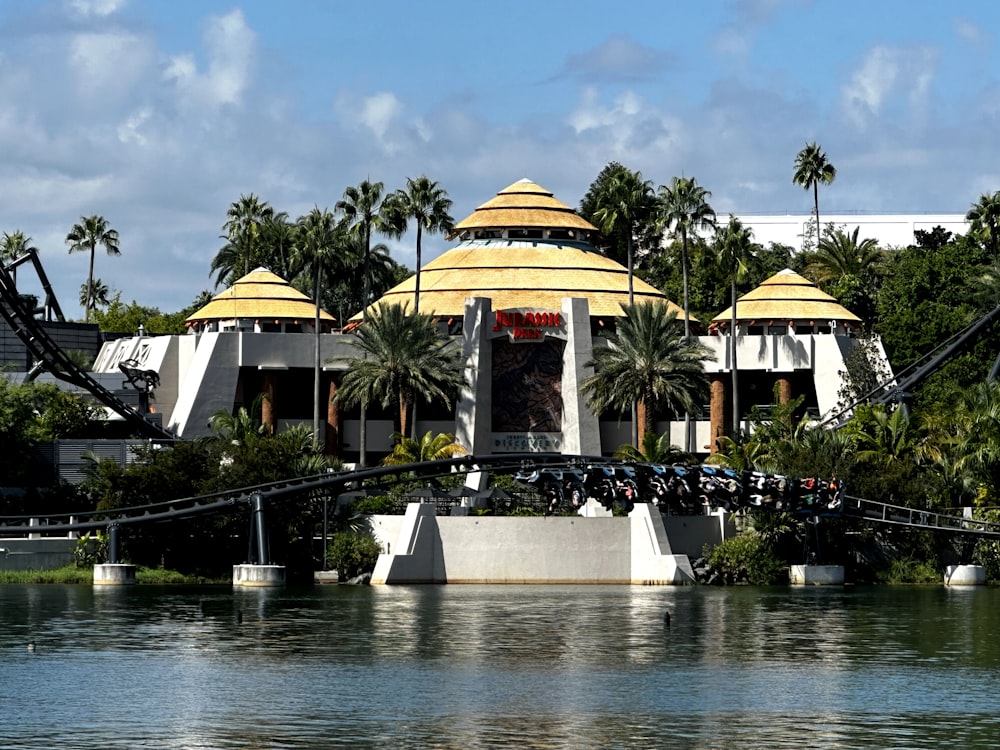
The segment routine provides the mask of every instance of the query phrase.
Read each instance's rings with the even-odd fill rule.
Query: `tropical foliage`
[[[455,222],[449,213],[452,203],[445,190],[424,175],[415,179],[408,177],[406,190],[398,190],[389,197],[386,213],[390,217],[387,222],[396,231],[402,230],[412,220],[416,228],[416,262],[414,311],[419,313],[420,281],[422,262],[422,233],[451,232]]]
[[[106,219],[99,215],[93,215],[86,217],[81,217],[81,221],[73,226],[67,235],[65,240],[69,248],[69,253],[80,252],[89,252],[89,269],[87,279],[84,287],[92,296],[94,288],[94,269],[96,250],[98,246],[103,246],[109,256],[120,256],[119,239],[118,231],[110,228]],[[84,304],[85,320],[89,323],[91,312],[95,306],[90,295]]]
[[[392,408],[395,432],[409,434],[408,416],[411,406],[419,401],[427,403],[438,401],[450,406],[457,391],[465,381],[459,362],[460,352],[439,330],[429,314],[408,312],[403,305],[379,303],[362,325],[357,328],[355,344],[358,353],[351,362],[335,398],[346,406],[378,404],[383,408]]]
[[[625,263],[628,270],[628,283],[629,303],[633,303],[633,276],[635,268],[635,249],[640,233],[654,221],[656,202],[652,182],[643,178],[640,172],[635,172],[622,168],[613,172],[594,197],[594,208],[591,218],[606,238],[625,239]],[[622,255],[620,248],[614,255]]]
[[[439,433],[435,435],[428,431],[418,440],[397,433],[393,435],[393,452],[383,460],[383,465],[400,465],[453,458],[467,453],[465,447],[455,441],[454,435],[449,433]]]
[[[596,413],[608,411],[626,412],[635,403],[641,404],[640,419],[642,434],[653,432],[657,413],[677,415],[695,412],[708,397],[708,384],[704,374],[704,363],[709,357],[709,351],[695,340],[684,338],[683,328],[664,302],[644,302],[624,307],[624,316],[617,321],[615,331],[607,336],[609,345],[594,349],[593,359],[586,366],[595,368],[595,374],[583,382],[582,390]]]
[[[711,193],[697,183],[696,178],[674,177],[669,186],[661,185],[659,195],[659,220],[663,228],[681,241],[681,262],[683,282],[683,300],[685,336],[690,336],[690,326],[688,237],[695,232],[714,229],[716,221],[716,213],[708,203]]]
[[[792,180],[793,184],[798,185],[805,189],[813,191],[816,228],[816,244],[820,244],[820,230],[821,226],[818,195],[818,188],[820,184],[829,185],[834,181],[837,173],[836,169],[819,146],[814,142],[809,142],[796,156]]]

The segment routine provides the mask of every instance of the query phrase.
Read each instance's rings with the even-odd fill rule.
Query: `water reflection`
[[[763,747],[997,747],[998,720],[988,704],[1000,687],[1000,647],[997,642],[1000,596],[996,589],[895,588],[755,589],[553,586],[320,587],[312,589],[232,590],[227,587],[4,586],[0,588],[0,648],[4,667],[0,684],[0,734],[5,748],[78,747],[244,748],[397,747],[405,748],[604,747],[758,748]],[[24,645],[34,637],[39,651],[28,654]]]

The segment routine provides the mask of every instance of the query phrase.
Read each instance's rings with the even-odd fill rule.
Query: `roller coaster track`
[[[15,535],[42,532],[53,535],[100,530],[113,525],[125,526],[163,522],[217,512],[232,512],[249,505],[255,497],[271,501],[334,498],[346,491],[359,488],[365,483],[383,488],[395,483],[427,480],[464,473],[484,471],[493,474],[522,474],[541,470],[558,471],[590,471],[595,469],[639,473],[649,469],[649,465],[604,457],[571,456],[556,454],[525,453],[482,456],[470,456],[399,466],[380,467],[319,475],[236,489],[230,491],[151,504],[98,511],[63,513],[46,516],[0,516],[0,535]],[[925,510],[913,509],[847,495],[839,509],[809,513],[830,517],[848,517],[871,522],[953,534],[968,539],[1000,540],[1000,524]],[[686,467],[693,472],[701,467]],[[753,507],[743,502],[740,507]]]
[[[36,362],[40,362],[57,378],[85,390],[106,407],[123,418],[138,435],[153,439],[175,439],[174,435],[158,424],[152,422],[99,383],[74,363],[54,341],[35,317],[35,311],[28,307],[17,292],[16,284],[7,266],[0,265],[0,314],[22,342]],[[40,266],[36,261],[35,266],[48,293],[48,282]]]

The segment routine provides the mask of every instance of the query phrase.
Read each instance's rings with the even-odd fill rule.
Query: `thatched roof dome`
[[[822,291],[812,282],[789,269],[784,269],[763,282],[759,286],[737,299],[736,310],[738,322],[751,324],[818,322],[834,321],[852,326],[860,324],[860,318],[838,303],[834,297]],[[710,328],[726,328],[731,322],[732,306],[712,318]]]
[[[279,321],[298,320],[309,322],[315,320],[315,302],[294,288],[279,276],[263,268],[258,268],[236,281],[231,287],[213,297],[209,303],[187,318],[187,324],[202,324],[214,321],[241,319],[259,319]],[[336,319],[321,309],[321,321],[331,324]]]
[[[459,245],[423,266],[420,279],[420,311],[442,316],[462,316],[468,297],[490,297],[495,309],[529,308],[560,309],[564,298],[572,297],[588,299],[591,317],[620,316],[628,300],[628,272],[624,266],[598,252],[589,240],[598,230],[545,189],[528,180],[521,180],[499,192],[496,197],[478,207],[473,214],[457,224],[454,236],[462,237]],[[412,276],[387,292],[379,301],[414,306],[416,278]],[[662,300],[683,319],[683,311],[649,283],[633,277],[634,301]]]

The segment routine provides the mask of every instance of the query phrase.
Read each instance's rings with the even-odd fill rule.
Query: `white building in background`
[[[847,232],[853,232],[855,227],[859,228],[859,240],[870,238],[875,239],[881,247],[905,247],[914,243],[915,230],[930,231],[939,226],[955,235],[965,235],[969,228],[964,214],[911,214],[823,213],[821,204],[820,219],[824,227],[830,224]],[[804,234],[815,234],[811,212],[804,214],[737,214],[739,220],[753,231],[753,240],[765,247],[772,243],[786,245],[798,250],[802,247]],[[720,222],[726,218],[720,215]]]

